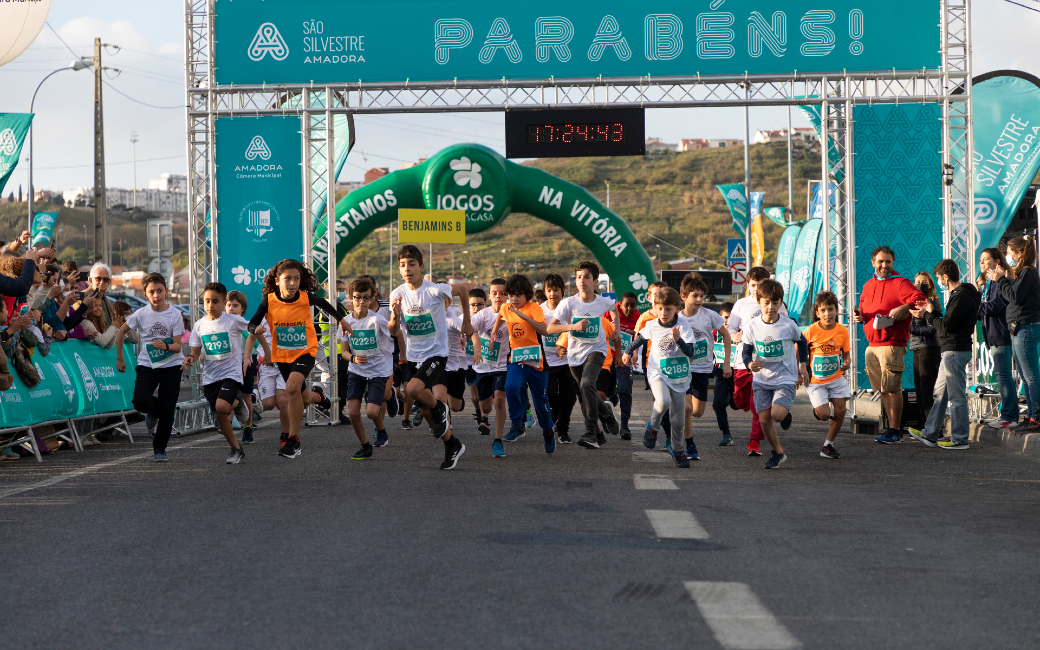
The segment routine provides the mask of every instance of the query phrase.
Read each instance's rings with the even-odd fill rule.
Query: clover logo
[[[637,272],[629,276],[628,280],[631,282],[634,289],[639,290],[647,289],[649,285],[646,275]]]
[[[464,156],[459,159],[451,161],[449,165],[452,170],[457,170],[453,177],[456,184],[460,186],[464,186],[468,185],[473,189],[479,188],[482,182],[482,178],[480,174],[481,168],[479,164],[471,162],[468,157]]]
[[[234,275],[234,279],[237,284],[249,285],[251,281],[251,273],[241,265],[231,268],[231,271]]]

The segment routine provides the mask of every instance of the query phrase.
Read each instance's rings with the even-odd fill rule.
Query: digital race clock
[[[506,158],[515,158],[645,155],[645,121],[643,108],[605,108],[601,109],[555,109],[507,111],[505,116],[506,136]]]

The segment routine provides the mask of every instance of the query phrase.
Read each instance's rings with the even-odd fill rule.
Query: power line
[[[48,21],[46,21],[47,26],[48,26],[58,39],[72,54],[78,58],[81,58],[60,36],[58,33]]]
[[[158,109],[182,109],[186,107],[182,105],[176,106],[157,106],[141,101],[130,96],[119,90],[106,80],[102,82],[111,89],[119,94],[132,101],[145,106]]]
[[[1012,0],[1004,0],[1009,3],[1040,13],[1040,9],[1034,7],[1030,7],[1026,5],[1021,4]]]
[[[40,167],[34,166],[34,170],[66,169],[73,168],[92,167],[94,163],[86,163],[88,164],[66,165],[60,166]],[[184,158],[183,154],[171,156],[148,159],[137,159],[137,163],[167,160],[179,158]],[[106,162],[106,166],[129,164],[133,164],[133,160],[130,161]]]

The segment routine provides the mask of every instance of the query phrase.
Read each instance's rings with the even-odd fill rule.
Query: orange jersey
[[[620,354],[624,352],[620,347],[616,351],[614,344],[609,341],[614,335],[614,327],[605,314],[601,319],[602,326],[604,330],[605,336],[608,340],[608,352],[604,363],[602,367],[606,370],[610,370],[613,364],[615,353]],[[557,346],[567,348],[568,334],[563,332],[558,339]]]
[[[511,361],[519,363],[525,363],[540,370],[545,370],[545,364],[540,335],[524,320],[511,310],[510,304],[506,303],[499,309],[499,314],[507,326],[510,335],[509,342],[511,353]],[[536,322],[545,322],[544,312],[538,303],[529,301],[517,310]]]
[[[271,361],[276,362],[292,362],[304,355],[317,356],[317,340],[312,322],[309,295],[301,291],[294,302],[282,302],[274,291],[266,296],[268,307],[266,318],[271,335]]]
[[[824,330],[817,322],[805,330],[804,335],[808,343],[810,358],[809,366],[812,384],[820,384],[827,383],[843,376],[842,365],[842,352],[850,352],[850,343],[848,330],[840,324],[836,324],[832,330]]]

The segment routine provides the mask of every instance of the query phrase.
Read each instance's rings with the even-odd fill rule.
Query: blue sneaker
[[[724,433],[722,438],[718,444],[718,446],[731,446],[734,444],[731,435],[727,433]]]
[[[681,450],[673,455],[673,459],[677,468],[690,468],[690,461],[687,457],[684,451]]]
[[[779,465],[787,460],[786,454],[776,452],[774,449],[771,454],[765,465],[765,469],[777,469]]]
[[[503,442],[497,439],[493,441],[492,448],[492,454],[493,458],[504,458],[505,454]]]
[[[788,430],[792,423],[792,415],[790,411],[780,423],[781,430]]]
[[[655,448],[658,431],[652,428],[648,421],[647,426],[644,434],[643,441],[644,446],[649,449]]]
[[[397,397],[396,393],[392,388],[390,398],[386,401],[387,407],[387,416],[392,419],[396,417],[399,411],[400,406]]]
[[[533,428],[535,424],[535,420],[533,412],[528,409],[525,414],[525,424],[527,428]]]
[[[901,442],[902,438],[898,431],[889,428],[885,433],[874,438],[875,441],[881,444],[896,444]]]
[[[169,459],[165,451],[155,451],[153,457],[154,462],[167,462]]]
[[[246,427],[242,429],[243,433],[241,442],[247,444],[251,444],[255,442],[253,431],[253,427]]]
[[[692,438],[686,442],[686,447],[685,451],[686,455],[689,460],[694,461],[699,460],[699,455],[695,444]]]
[[[516,425],[513,425],[504,437],[504,441],[513,442],[525,435],[524,429]]]
[[[556,446],[556,436],[552,430],[543,431],[544,443],[544,448],[546,453],[550,454],[554,453]]]
[[[376,438],[373,447],[383,447],[388,445],[388,436],[387,431],[383,430],[376,432]]]

